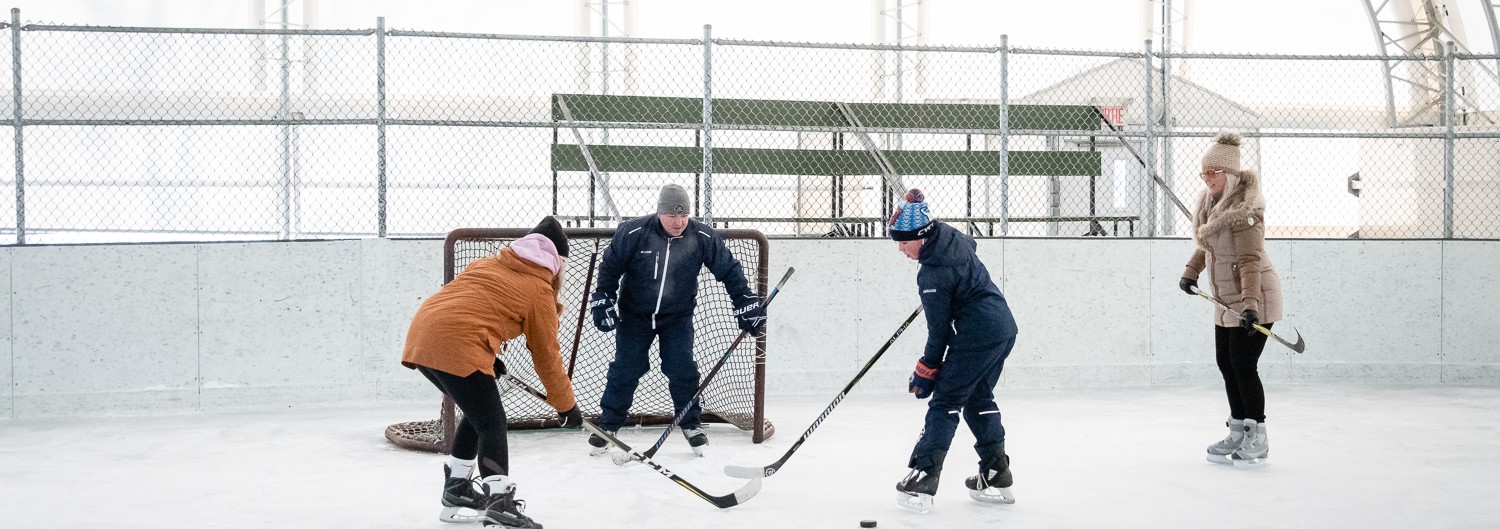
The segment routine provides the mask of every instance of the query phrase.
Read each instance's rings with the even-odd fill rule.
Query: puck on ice
[[[873,528],[877,526],[877,522],[874,520],[864,520],[859,523],[861,528]]]

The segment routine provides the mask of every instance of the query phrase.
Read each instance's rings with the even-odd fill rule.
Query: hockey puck
[[[877,522],[874,520],[864,520],[859,523],[861,528],[873,528],[877,526]]]

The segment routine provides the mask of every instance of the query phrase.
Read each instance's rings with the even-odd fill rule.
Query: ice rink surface
[[[1204,447],[1222,436],[1225,408],[1219,387],[1064,390],[998,390],[1016,484],[1014,506],[980,504],[967,498],[962,480],[976,471],[971,437],[961,424],[932,514],[903,512],[894,505],[894,483],[905,474],[906,457],[918,433],[925,404],[904,395],[857,391],[845,400],[754,499],[733,509],[719,510],[639,463],[619,469],[605,457],[589,458],[583,433],[568,431],[517,432],[511,436],[512,473],[530,515],[548,528],[857,528],[860,520],[873,519],[883,528],[1327,528],[1495,528],[1500,479],[1500,387],[1280,385],[1268,387],[1269,464],[1245,470],[1205,462]],[[436,391],[433,402],[172,416],[0,421],[0,527],[17,529],[142,528],[461,528],[436,521],[443,456],[402,450],[381,436],[388,424],[436,417]],[[765,444],[753,445],[747,432],[712,424],[706,457],[694,458],[681,437],[673,434],[657,461],[713,494],[729,493],[744,482],[721,474],[725,464],[764,465],[777,460],[833,398],[829,396],[773,397],[767,407],[778,433]],[[645,448],[656,440],[660,427],[622,430],[622,440]]]

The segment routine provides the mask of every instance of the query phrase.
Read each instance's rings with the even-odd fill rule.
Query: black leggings
[[[481,477],[496,475],[508,475],[508,431],[506,415],[494,377],[477,371],[466,377],[462,377],[418,365],[417,370],[455,402],[463,416],[459,424],[450,452],[454,457],[461,459],[474,459],[478,455],[478,465]]]
[[[1224,327],[1215,325],[1216,361],[1224,381],[1232,418],[1238,420],[1252,419],[1258,422],[1265,422],[1265,392],[1256,367],[1268,337],[1264,333],[1248,332],[1240,327]],[[1261,325],[1269,330],[1273,324],[1267,323]]]

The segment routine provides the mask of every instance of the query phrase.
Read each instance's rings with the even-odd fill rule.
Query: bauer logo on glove
[[[912,375],[909,380],[909,393],[915,394],[916,398],[921,399],[925,399],[930,396],[935,386],[939,371],[939,368],[930,366],[923,360],[919,359]]]
[[[764,305],[759,296],[751,294],[736,300],[734,312],[741,330],[745,332],[758,333],[763,331],[766,317]]]
[[[589,306],[596,329],[602,332],[609,332],[618,327],[620,319],[615,306],[615,300],[607,294],[597,291],[590,302]]]

